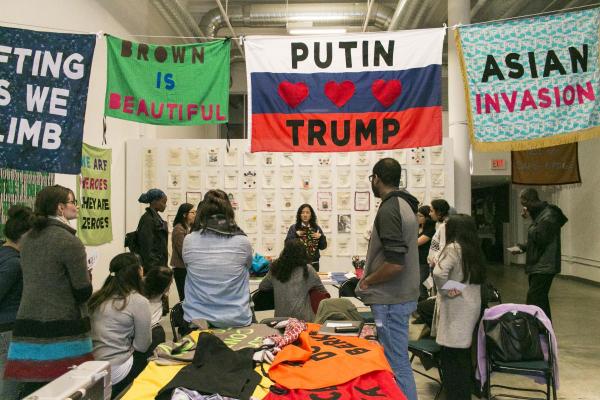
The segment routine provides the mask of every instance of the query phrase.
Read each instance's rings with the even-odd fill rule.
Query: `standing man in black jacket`
[[[538,192],[532,188],[527,188],[520,193],[520,200],[523,207],[522,215],[524,218],[531,216],[532,222],[528,230],[527,243],[518,245],[521,250],[526,253],[526,271],[529,281],[529,287],[526,300],[527,304],[539,306],[551,320],[551,315],[549,299],[549,292],[554,276],[561,272],[561,228],[568,220],[560,208],[539,199]]]

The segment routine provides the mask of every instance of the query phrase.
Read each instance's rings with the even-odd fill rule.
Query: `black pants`
[[[427,298],[426,300],[420,301],[417,305],[417,311],[419,315],[426,325],[431,329],[434,314],[435,306],[435,298]]]
[[[184,299],[184,289],[187,272],[186,268],[173,268],[174,278],[180,302]]]
[[[429,276],[430,272],[430,268],[428,264],[420,264],[419,268],[420,270],[420,275],[419,296],[418,301],[420,302],[427,299],[429,295],[428,296],[428,292],[427,288],[423,285],[423,283]]]
[[[320,261],[316,261],[311,263],[312,267],[318,272],[320,267],[319,262]]]
[[[471,361],[471,348],[463,349],[453,348],[442,346],[440,355],[443,380],[447,400],[471,400],[471,394],[472,380],[473,373]]]
[[[535,305],[541,308],[549,319],[552,320],[549,299],[549,293],[552,282],[555,275],[553,274],[530,274],[528,278],[529,282],[529,288],[527,294],[526,304],[531,305]]]

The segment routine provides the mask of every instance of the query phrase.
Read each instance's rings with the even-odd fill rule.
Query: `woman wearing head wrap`
[[[168,258],[168,229],[167,224],[158,213],[165,211],[167,200],[167,196],[161,189],[150,189],[139,197],[138,202],[148,204],[145,212],[140,218],[137,229],[137,243],[139,252],[142,259],[143,268],[145,273],[152,268],[160,266],[167,266]]]

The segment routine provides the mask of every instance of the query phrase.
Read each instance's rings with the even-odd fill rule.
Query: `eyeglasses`
[[[369,175],[368,178],[370,182],[372,182],[374,177],[377,175],[375,174],[371,174],[373,175]]]
[[[78,201],[76,200],[72,200],[65,202],[68,203],[72,203],[74,206],[78,206]]]

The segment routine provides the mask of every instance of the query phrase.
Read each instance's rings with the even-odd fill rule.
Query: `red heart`
[[[385,81],[380,79],[373,82],[371,90],[374,96],[383,106],[387,107],[391,106],[401,93],[402,89],[402,83],[398,80],[393,80]]]
[[[290,107],[294,108],[296,107],[305,100],[309,93],[308,86],[303,82],[293,83],[286,81],[284,81],[279,84],[278,89],[278,94]]]
[[[325,95],[340,109],[353,95],[355,91],[355,86],[353,82],[346,80],[339,84],[334,81],[330,81],[325,84]]]

